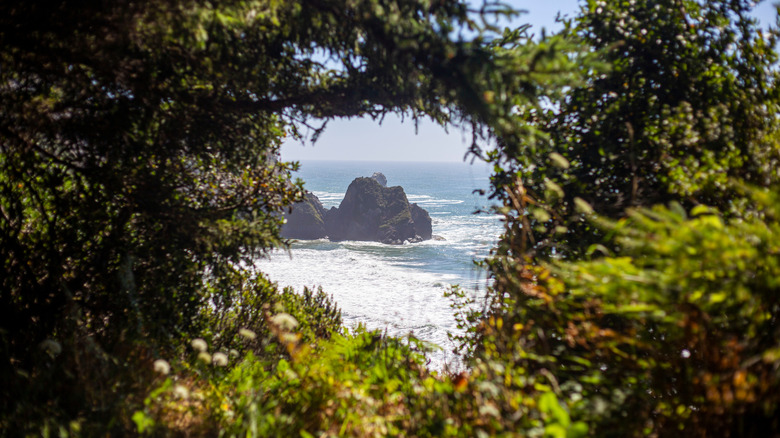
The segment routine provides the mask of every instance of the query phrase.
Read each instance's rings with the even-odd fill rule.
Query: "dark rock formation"
[[[370,177],[376,180],[383,187],[387,187],[387,180],[385,176],[380,172],[376,172]]]
[[[412,221],[413,221],[415,234],[422,240],[428,240],[432,238],[432,221],[428,212],[416,204],[410,204],[410,210]]]
[[[304,199],[293,206],[291,212],[285,215],[287,221],[282,228],[281,233],[282,237],[286,238],[308,240],[323,238],[327,236],[325,224],[326,211],[317,197],[310,192],[306,192]]]
[[[316,196],[307,192],[305,200],[295,205],[291,214],[287,214],[287,222],[281,231],[284,238],[306,239],[315,239],[327,236],[332,240],[378,241],[391,244],[401,244],[406,241],[415,242],[432,239],[432,222],[428,212],[417,205],[409,203],[404,191],[400,186],[386,187],[386,178],[380,173],[376,173],[370,178],[361,177],[355,179],[350,185],[339,207],[325,211]]]
[[[350,185],[338,209],[330,211],[325,222],[329,237],[333,240],[359,240],[378,241],[386,243],[401,243],[406,240],[415,238],[414,225],[412,219],[408,201],[402,188],[398,186],[394,187],[383,187],[374,178],[357,178]]]

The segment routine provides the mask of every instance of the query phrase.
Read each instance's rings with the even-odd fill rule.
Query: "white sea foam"
[[[440,346],[445,350],[431,356],[439,367],[447,360],[449,352],[453,347],[447,336],[447,332],[457,332],[450,303],[443,295],[452,283],[464,283],[464,278],[454,274],[441,272],[427,272],[421,269],[425,263],[406,259],[403,254],[405,247],[359,242],[323,243],[333,247],[328,250],[302,247],[295,245],[291,251],[292,257],[283,252],[274,253],[269,260],[257,261],[257,267],[282,286],[291,286],[300,291],[304,286],[313,287],[321,286],[328,293],[332,295],[342,310],[345,323],[350,327],[362,322],[370,329],[387,330],[390,335],[402,336],[412,332],[419,337]],[[467,275],[471,287],[476,287],[484,276],[475,270]]]
[[[407,198],[410,203],[415,203],[424,208],[441,207],[449,205],[454,205],[463,204],[465,201],[461,199],[440,199],[432,197],[428,195],[417,195],[407,194]]]
[[[315,241],[294,244],[290,256],[285,252],[274,253],[270,259],[257,261],[257,267],[282,286],[291,286],[300,291],[305,287],[321,287],[332,295],[342,310],[345,323],[350,327],[362,322],[370,329],[387,330],[390,335],[403,336],[412,332],[415,336],[441,346],[442,350],[430,355],[433,365],[439,367],[453,359],[451,351],[455,346],[448,339],[447,332],[458,333],[449,300],[443,296],[452,284],[458,284],[475,293],[483,293],[486,285],[485,274],[469,263],[471,259],[486,256],[495,235],[495,228],[469,217],[457,217],[444,220],[433,231],[445,237],[445,241],[430,240],[417,244],[401,246],[386,245],[376,242],[339,242]],[[456,260],[451,254],[459,254]]]
[[[338,207],[338,206],[343,198],[345,193],[340,193],[317,191],[311,192],[317,197],[326,209],[328,209],[331,207]]]

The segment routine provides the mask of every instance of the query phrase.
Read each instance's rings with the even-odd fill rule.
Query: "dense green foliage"
[[[642,2],[625,1],[589,2],[582,17],[567,32],[585,45],[602,53],[606,66],[583,64],[585,82],[562,94],[551,94],[545,108],[524,108],[518,112],[518,124],[531,124],[534,135],[511,133],[500,138],[502,154],[510,163],[498,172],[495,186],[500,197],[508,199],[503,187],[513,186],[516,175],[521,177],[523,189],[536,202],[526,230],[534,252],[582,255],[591,243],[602,243],[602,233],[581,220],[573,200],[579,197],[601,214],[620,218],[626,208],[678,201],[687,208],[701,203],[719,208],[728,213],[745,210],[731,184],[732,179],[764,186],[780,178],[780,147],[777,142],[776,119],[778,100],[775,45],[779,42],[774,32],[761,32],[749,15],[749,2],[693,1],[665,0]]]
[[[759,32],[747,16],[751,2],[702,0],[586,1],[581,15],[560,34],[532,42],[521,29],[497,34],[481,21],[502,5],[485,4],[481,14],[456,1],[401,0],[229,1],[206,3],[171,0],[156,2],[61,2],[57,8],[35,1],[0,3],[0,383],[0,430],[4,435],[131,434],[207,436],[517,436],[770,436],[780,434],[780,301],[780,214],[776,32]],[[282,138],[317,134],[332,117],[381,116],[393,111],[474,128],[473,153],[495,163],[492,196],[500,201],[507,228],[487,266],[493,281],[487,308],[480,310],[453,289],[466,357],[462,373],[427,370],[423,342],[343,329],[339,311],[324,292],[281,290],[253,268],[253,259],[286,244],[278,235],[282,210],[303,196],[300,183],[291,181],[293,165],[275,160]],[[497,138],[496,151],[479,150],[480,135]]]
[[[290,179],[291,164],[276,162],[276,154],[283,137],[304,135],[311,125],[335,117],[380,116],[394,111],[444,122],[476,123],[495,118],[487,91],[517,89],[530,76],[513,71],[520,62],[512,53],[495,57],[478,22],[473,21],[465,4],[454,1],[229,1],[208,3],[172,0],[157,2],[3,2],[0,7],[0,374],[4,386],[0,407],[0,430],[31,434],[46,424],[83,424],[88,435],[103,430],[123,431],[148,382],[153,358],[176,358],[191,337],[206,337],[218,345],[231,345],[239,328],[250,328],[265,339],[266,313],[277,303],[321,338],[338,329],[338,314],[321,294],[294,299],[252,272],[252,259],[283,243],[278,234],[282,209],[302,196],[301,186]],[[469,39],[458,35],[467,26],[473,30]]]
[[[777,248],[779,167],[776,32],[761,33],[748,17],[750,2],[641,1],[588,2],[581,17],[565,31],[602,54],[608,65],[585,65],[585,82],[551,98],[549,107],[519,109],[517,116],[534,135],[504,135],[495,154],[494,196],[502,200],[507,230],[488,265],[495,282],[487,321],[467,312],[462,318],[471,327],[473,356],[523,379],[548,385],[564,401],[573,417],[588,424],[594,436],[769,436],[779,433],[777,392],[780,387],[778,340],[780,253]]]
[[[762,190],[753,194],[761,216],[747,220],[726,221],[715,209],[696,207],[689,217],[679,205],[629,211],[629,217],[618,222],[600,222],[594,225],[612,233],[622,249],[617,255],[573,262],[556,262],[539,266],[525,265],[520,261],[510,267],[515,273],[497,279],[496,289],[511,292],[482,333],[488,357],[501,363],[509,362],[521,375],[554,382],[577,418],[593,424],[597,435],[626,436],[654,433],[671,437],[683,430],[700,436],[765,436],[766,431],[778,431],[778,390],[780,386],[777,319],[780,306],[777,297],[780,276],[778,203],[777,194]]]

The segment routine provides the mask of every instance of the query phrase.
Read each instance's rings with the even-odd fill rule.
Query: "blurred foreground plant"
[[[628,217],[617,222],[594,218],[592,222],[613,235],[620,248],[618,253],[575,262],[553,261],[536,267],[513,258],[493,259],[504,274],[497,281],[497,290],[506,292],[499,311],[492,315],[480,332],[486,356],[521,370],[528,378],[549,379],[561,390],[578,417],[594,424],[599,435],[629,436],[651,434],[670,436],[684,430],[694,435],[764,436],[780,428],[780,328],[777,322],[780,315],[780,198],[775,191],[752,189],[747,193],[759,213],[753,218],[727,220],[715,209],[699,206],[688,214],[678,205],[631,210]]]

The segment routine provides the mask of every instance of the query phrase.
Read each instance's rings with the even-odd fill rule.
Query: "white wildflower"
[[[228,356],[224,353],[220,352],[216,352],[213,356],[213,364],[217,366],[221,366],[222,367],[227,366],[228,362]]]
[[[196,351],[202,352],[206,352],[208,348],[206,341],[201,338],[197,338],[192,340],[191,345]]]
[[[188,399],[190,394],[189,390],[186,386],[179,384],[173,388],[173,393],[176,398],[181,399]]]
[[[285,330],[291,330],[295,329],[298,325],[297,321],[294,317],[287,313],[280,313],[271,317],[271,322],[276,325]]]
[[[229,351],[229,355],[233,357],[238,357],[239,355],[239,354],[238,350],[234,349],[230,349]]]
[[[212,356],[208,353],[204,351],[203,351],[198,354],[198,359],[206,363],[211,363],[212,359]]]
[[[257,336],[255,332],[249,329],[243,328],[242,327],[239,331],[239,335],[250,340],[254,340]]]
[[[166,360],[162,359],[159,359],[155,360],[153,365],[154,369],[154,371],[164,375],[168,375],[170,371],[170,366],[169,364]]]

